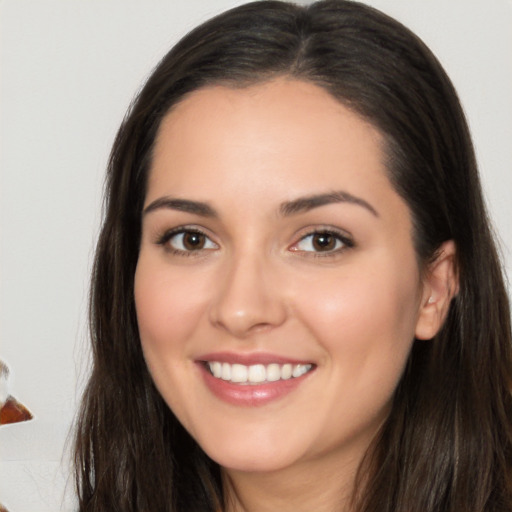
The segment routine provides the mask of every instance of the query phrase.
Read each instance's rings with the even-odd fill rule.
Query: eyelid
[[[155,244],[165,246],[166,250],[177,255],[192,256],[192,255],[197,256],[201,253],[218,249],[219,248],[219,244],[213,240],[206,230],[195,225],[183,225],[185,226],[180,226],[166,230],[160,235],[157,238]],[[195,233],[203,236],[213,244],[216,248],[202,248],[194,250],[178,249],[171,246],[169,242],[177,235],[183,234],[187,233]]]
[[[343,252],[354,247],[355,245],[353,238],[345,231],[329,226],[319,226],[317,227],[306,228],[308,230],[302,230],[302,233],[298,236],[298,240],[291,245],[288,249],[294,252],[298,252],[308,256],[317,257],[332,257],[338,255]],[[325,234],[333,236],[342,244],[342,246],[331,250],[323,251],[319,251],[311,250],[311,251],[300,249],[297,246],[303,241],[309,237],[312,237],[317,234]]]
[[[308,256],[319,257],[335,256],[355,246],[352,236],[344,230],[330,226],[316,226],[302,229],[297,236],[297,240],[287,249],[293,252],[297,252]],[[166,250],[177,255],[190,256],[198,256],[202,253],[209,251],[217,250],[220,246],[208,232],[210,231],[196,225],[183,225],[166,230],[156,238],[155,244],[165,246]],[[170,246],[169,242],[174,236],[186,233],[196,233],[205,237],[214,247],[199,248],[195,250],[179,249]],[[321,251],[299,249],[297,246],[308,237],[312,237],[317,234],[324,234],[333,236],[341,243],[341,247],[336,247],[331,250]]]

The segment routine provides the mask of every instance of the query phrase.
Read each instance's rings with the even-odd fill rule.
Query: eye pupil
[[[327,233],[318,233],[313,236],[313,246],[315,250],[322,251],[333,250],[336,244],[336,240],[332,234]]]
[[[194,232],[186,232],[183,237],[183,244],[186,249],[191,250],[197,250],[203,248],[205,241],[205,237],[203,234]]]

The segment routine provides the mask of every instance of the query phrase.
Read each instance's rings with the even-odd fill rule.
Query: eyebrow
[[[282,203],[280,207],[280,211],[283,216],[288,216],[309,211],[310,210],[325,205],[337,203],[348,203],[357,205],[363,207],[376,217],[380,217],[377,211],[373,206],[363,199],[353,195],[345,191],[335,191],[330,193],[307,196],[290,201]]]
[[[163,209],[169,209],[181,211],[194,214],[204,217],[218,218],[218,215],[214,208],[207,203],[203,202],[174,198],[165,196],[157,199],[144,208],[143,213],[145,215],[156,210]]]
[[[344,191],[336,191],[328,193],[301,197],[294,200],[281,203],[279,210],[282,216],[289,216],[306,212],[315,208],[330,204],[341,203],[348,203],[357,205],[363,207],[376,217],[380,216],[373,206],[363,199]],[[159,209],[169,209],[186,212],[204,217],[214,218],[218,218],[218,213],[212,206],[204,202],[175,198],[164,196],[150,203],[143,211],[144,215]]]

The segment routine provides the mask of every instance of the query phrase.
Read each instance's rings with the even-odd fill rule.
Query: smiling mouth
[[[300,377],[313,370],[314,364],[294,364],[288,363],[284,364],[272,363],[267,365],[259,364],[252,365],[232,364],[226,362],[212,361],[205,361],[204,363],[206,368],[213,377],[228,382],[244,385],[252,385],[263,384],[292,379]]]

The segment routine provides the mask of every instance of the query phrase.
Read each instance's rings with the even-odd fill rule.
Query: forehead
[[[239,140],[250,131],[253,135],[263,131],[274,137],[277,144],[293,137],[305,136],[311,140],[322,138],[326,143],[339,141],[340,130],[348,126],[350,132],[356,131],[353,138],[360,137],[363,131],[376,144],[383,142],[379,130],[335,98],[326,90],[312,83],[286,78],[285,77],[245,87],[212,86],[199,89],[187,95],[170,109],[162,121],[157,137],[157,143],[162,142],[167,144],[169,140],[161,140],[171,135],[190,134],[189,129],[196,133],[198,137],[207,135],[204,142],[214,141],[215,131],[210,131],[211,127],[218,128],[223,124],[227,129],[242,128],[242,131],[231,131],[232,141]],[[282,134],[281,127],[286,124],[290,131],[286,134]]]
[[[286,180],[292,194],[294,186],[301,187],[323,182],[328,187],[333,178],[344,178],[345,183],[353,178],[362,183],[370,179],[375,186],[376,181],[388,184],[383,159],[383,138],[377,129],[331,96],[327,91],[310,83],[287,79],[277,80],[243,88],[233,88],[218,86],[197,90],[178,103],[165,117],[160,127],[154,150],[150,188],[163,178],[177,186],[185,180],[199,177],[212,185],[225,179],[251,181],[264,174],[271,181]]]

